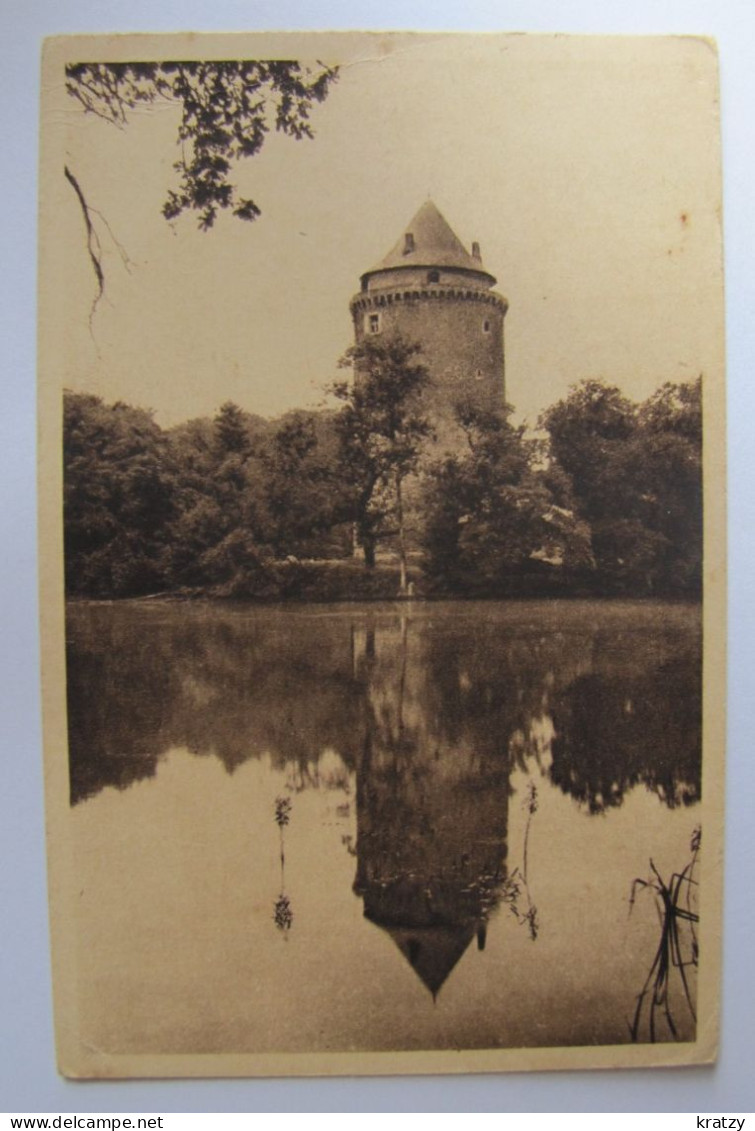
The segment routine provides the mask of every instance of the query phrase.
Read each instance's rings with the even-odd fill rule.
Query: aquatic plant
[[[287,932],[291,928],[293,920],[293,914],[289,898],[285,893],[281,893],[276,901],[274,905],[274,913],[273,917],[276,927],[283,932]]]
[[[537,939],[539,928],[537,908],[532,900],[528,880],[528,847],[530,830],[532,819],[538,808],[538,799],[537,786],[533,781],[529,781],[523,807],[528,814],[525,829],[523,845],[522,870],[515,868],[503,883],[501,890],[501,901],[509,907],[520,925],[527,924],[530,936],[533,942]],[[526,899],[526,906],[522,903]]]
[[[278,796],[275,801],[274,819],[279,828],[280,838],[280,883],[281,891],[274,905],[273,919],[278,929],[285,933],[292,927],[293,915],[289,898],[285,893],[285,861],[284,830],[289,824],[292,807],[291,798],[284,796]]]
[[[281,829],[289,824],[290,817],[292,806],[291,799],[284,796],[278,796],[275,801],[275,820],[277,824]]]
[[[687,967],[698,967],[699,948],[695,926],[699,921],[699,916],[692,908],[692,894],[697,885],[695,876],[701,840],[701,830],[698,825],[692,833],[690,844],[691,858],[682,871],[673,873],[666,884],[651,858],[650,864],[652,879],[636,878],[632,884],[630,898],[630,913],[633,908],[638,890],[650,890],[655,894],[660,926],[660,938],[649,972],[637,998],[635,1011],[629,1028],[632,1041],[638,1043],[643,1022],[647,1022],[649,1039],[652,1044],[658,1039],[658,1015],[675,1041],[679,1039],[679,1027],[672,1011],[671,1000],[677,980],[682,992],[682,1001],[694,1023],[696,1019],[695,1003],[687,974]],[[680,931],[681,924],[688,924],[689,957],[685,962]]]

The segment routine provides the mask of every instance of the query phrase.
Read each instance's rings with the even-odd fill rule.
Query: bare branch
[[[101,248],[97,234],[92,224],[90,209],[82,190],[76,178],[67,165],[64,169],[65,176],[74,189],[80,205],[86,228],[87,236],[87,248],[97,282],[97,291],[90,312],[90,324],[98,303],[104,292],[104,275],[101,263]]]

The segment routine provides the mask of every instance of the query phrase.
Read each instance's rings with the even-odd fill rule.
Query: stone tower
[[[501,408],[505,401],[503,328],[507,300],[491,289],[497,280],[484,269],[478,243],[473,243],[470,255],[432,201],[428,200],[420,208],[395,246],[381,262],[361,276],[361,291],[352,298],[350,306],[357,345],[371,334],[400,334],[405,340],[421,345],[420,359],[430,372],[431,382],[426,397],[440,443],[453,445],[457,431],[453,421],[454,406],[464,399],[490,409]]]

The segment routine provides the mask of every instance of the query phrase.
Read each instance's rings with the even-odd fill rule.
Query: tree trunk
[[[402,488],[402,476],[397,473],[396,482],[396,509],[398,528],[400,574],[399,595],[406,596],[408,590],[407,577],[407,559],[405,541],[403,515]]]
[[[371,530],[360,529],[360,542],[363,548],[365,567],[368,569],[374,569],[376,562],[376,539]]]

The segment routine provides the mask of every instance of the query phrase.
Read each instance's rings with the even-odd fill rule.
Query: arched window
[[[482,324],[482,328],[484,333],[489,333],[491,329],[491,324],[489,319],[484,319]]]
[[[427,282],[431,284],[434,283],[439,283],[440,279],[440,272],[436,270],[431,270],[427,276]]]
[[[369,333],[378,333],[380,328],[380,315],[377,313],[370,313],[368,320]]]

